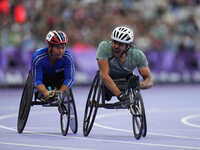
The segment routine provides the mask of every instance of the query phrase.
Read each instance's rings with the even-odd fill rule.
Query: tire
[[[66,136],[68,132],[69,129],[70,115],[69,102],[67,106],[69,108],[65,108],[67,107],[63,104],[62,104],[59,106],[57,106],[62,108],[60,108],[62,111],[62,113],[60,113],[60,118],[61,132],[63,136]]]
[[[99,100],[100,102],[102,87],[101,89],[100,80],[98,74],[97,74],[94,79],[89,92],[85,108],[84,116],[83,127],[83,132],[84,136],[88,136],[93,126],[97,112],[98,108]]]
[[[147,129],[145,113],[143,100],[141,95],[139,91],[137,90],[135,90],[135,91],[131,89],[131,92],[132,96],[130,97],[134,98],[134,100],[133,104],[130,105],[130,109],[132,116],[133,132],[136,139],[140,139],[141,136],[146,136],[146,133]]]
[[[145,108],[143,113],[144,117],[143,115],[144,118],[143,123],[144,123],[143,126],[144,124],[143,129],[142,136],[145,137],[146,137],[147,131],[147,123],[146,119]]]
[[[22,133],[25,127],[29,114],[31,106],[33,96],[34,88],[33,82],[32,80],[32,76],[30,72],[29,71],[28,77],[25,84],[22,95],[19,108],[17,124],[17,129],[18,133]]]
[[[76,107],[74,97],[72,91],[72,89],[69,90],[69,95],[68,99],[70,100],[70,105],[69,103],[70,107],[69,105],[70,109],[70,119],[69,124],[70,128],[74,134],[77,133],[78,129],[78,121]]]

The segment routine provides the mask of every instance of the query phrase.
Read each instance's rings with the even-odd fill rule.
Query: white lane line
[[[101,142],[111,143],[109,142],[116,143],[127,144],[138,145],[153,146],[160,147],[177,148],[181,149],[185,149],[200,150],[200,147],[187,146],[177,145],[158,144],[149,143],[145,143],[129,141],[114,140],[104,139],[91,138],[81,137],[64,137],[67,138],[74,139],[87,140]],[[44,135],[55,136],[60,138],[64,138],[62,136],[50,134],[43,134],[42,132],[42,134],[35,132],[34,132],[27,131],[23,133],[26,133],[40,135]],[[115,116],[123,113],[112,113],[114,114],[101,115],[98,117],[96,118],[108,117]],[[4,129],[13,130],[11,131],[16,131],[16,129],[14,129],[1,125],[0,128],[3,127]],[[14,116],[15,115],[11,116],[13,115],[7,115],[8,118],[9,116],[9,118]],[[6,119],[6,117],[2,116],[1,115],[0,119],[2,118]],[[124,131],[127,132],[127,131],[123,129],[119,129],[120,131]],[[164,135],[161,134],[157,134],[162,136]],[[196,139],[198,138],[193,138]],[[110,128],[112,128],[111,126]],[[182,137],[181,135],[180,137]]]
[[[18,115],[16,114],[10,114],[8,115],[0,116],[0,120],[1,120],[14,117]]]
[[[127,144],[138,145],[143,145],[147,146],[160,147],[174,148],[183,149],[181,150],[185,149],[184,150],[188,149],[193,150],[200,150],[200,147],[186,146],[179,145],[175,145],[159,144],[147,143],[137,142],[129,141],[131,142],[127,141],[113,140],[105,139],[107,140],[101,139],[89,139],[93,141],[98,141],[108,143],[112,142],[115,143]]]
[[[200,140],[200,138],[190,137],[186,136],[182,136],[172,135],[160,133],[154,133],[148,132],[148,135],[150,135],[163,136],[176,138],[185,139],[196,140]],[[114,128],[109,126],[102,125],[98,123],[94,122],[94,125],[98,127],[110,130],[118,131],[130,133],[133,133],[133,131],[131,130],[122,129],[118,128]]]
[[[54,146],[41,145],[25,144],[14,143],[8,142],[4,142],[0,141],[0,144],[5,145],[20,146],[26,147],[30,147],[45,148],[51,149],[66,150],[93,150],[93,149],[77,148],[68,147]],[[18,116],[15,114],[12,114],[8,115],[0,116],[0,120],[1,120],[5,119],[10,118]],[[8,130],[17,132],[18,131],[14,128],[12,128],[2,125],[0,125],[0,128]],[[29,131],[28,131],[23,132],[26,133],[33,133]]]
[[[163,136],[170,137],[184,139],[199,140],[200,140],[200,138],[184,136],[172,135],[160,133],[154,133],[148,132],[148,135],[150,135]],[[114,128],[109,126],[102,125],[96,122],[94,122],[94,125],[101,128],[112,130],[124,132],[130,133],[134,132],[131,130],[122,129],[118,128]],[[97,119],[105,118],[110,117],[122,115],[124,115],[124,113],[122,110],[121,112],[117,112],[106,114],[102,114],[98,116],[97,115]],[[182,118],[184,119],[181,119],[185,121],[185,123],[192,125],[196,127],[200,127],[200,126],[189,123],[187,120],[195,118],[200,117],[200,115],[192,115],[190,116],[184,118],[186,119]]]
[[[0,120],[5,120],[3,119],[11,118],[17,116],[16,114],[10,114],[8,115],[0,116]],[[16,131],[16,129],[12,128],[6,126],[0,125],[0,128],[13,131]]]
[[[173,148],[182,149],[187,150],[185,149],[194,150],[200,150],[200,147],[189,146],[175,145],[160,144],[148,143],[137,142],[129,141],[116,140],[104,139],[98,139],[94,137],[90,138],[91,137],[65,137],[58,135],[48,134],[29,132],[26,131],[25,133],[33,134],[38,135],[45,135],[57,137],[62,138],[76,139],[83,140],[89,141],[88,140],[97,142],[112,143],[123,144],[140,145],[148,146],[157,147],[162,147]],[[42,147],[45,148],[49,148],[47,147]],[[1,141],[0,143],[1,145]],[[60,148],[62,148],[61,146]],[[53,149],[52,147],[51,149]]]
[[[193,127],[200,128],[200,125],[199,125],[189,122],[189,120],[193,119],[200,118],[200,114],[196,114],[194,115],[190,115],[182,118],[181,121],[183,124]]]
[[[16,129],[12,128],[6,126],[0,125],[0,128],[12,131],[18,131]]]
[[[54,150],[56,149],[57,150],[92,150],[90,149],[86,149],[78,148],[68,147],[54,146],[40,145],[26,144],[13,143],[9,142],[1,142],[0,140],[0,144],[7,145],[17,146],[24,147],[28,147],[41,148],[55,149]]]

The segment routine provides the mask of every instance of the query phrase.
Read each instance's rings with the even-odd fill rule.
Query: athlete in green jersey
[[[124,26],[120,26],[115,28],[112,33],[111,36],[112,41],[103,41],[99,44],[97,52],[97,60],[101,77],[105,85],[109,91],[111,91],[113,95],[117,96],[120,101],[126,100],[129,97],[122,92],[120,90],[116,85],[113,80],[114,78],[118,78],[125,77],[131,73],[132,73],[135,68],[137,68],[139,73],[143,78],[144,79],[140,84],[140,88],[142,89],[146,89],[152,87],[153,83],[148,65],[148,61],[147,61],[146,57],[142,51],[134,46],[133,43],[134,36],[133,31],[129,28]]]

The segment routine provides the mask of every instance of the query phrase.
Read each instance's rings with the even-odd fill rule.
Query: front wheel
[[[70,112],[70,123],[69,124],[70,128],[74,134],[77,133],[78,129],[78,120],[76,108],[74,97],[72,91],[72,89],[70,89],[69,92],[69,97],[68,97],[70,104],[69,102]]]
[[[65,108],[67,107],[63,104],[62,103],[59,107],[60,110],[61,108],[60,115],[60,122],[62,135],[65,136],[67,135],[69,128],[70,116],[70,112],[69,105],[66,105],[69,107]]]
[[[131,94],[133,95],[131,97],[134,99],[132,104],[130,106],[130,111],[132,115],[133,132],[136,139],[140,139],[141,136],[145,137],[146,136],[147,128],[146,122],[145,111],[142,97],[139,91],[135,90],[137,91],[132,90]]]

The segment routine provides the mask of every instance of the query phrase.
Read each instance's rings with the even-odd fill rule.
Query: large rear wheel
[[[25,127],[29,114],[31,106],[34,90],[34,84],[33,86],[32,76],[30,72],[29,71],[28,77],[25,84],[22,95],[20,103],[19,112],[18,112],[17,129],[18,133],[22,133]]]
[[[85,108],[84,116],[83,127],[83,132],[84,136],[88,136],[88,135],[90,132],[93,126],[97,112],[98,108],[98,106],[101,96],[101,91],[102,89],[100,84],[100,80],[98,75],[96,75],[91,86],[88,96]]]

